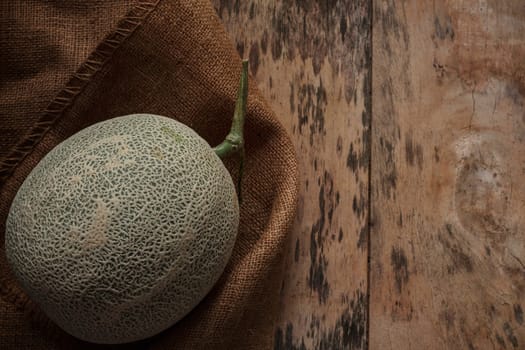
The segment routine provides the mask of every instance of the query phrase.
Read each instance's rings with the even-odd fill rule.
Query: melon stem
[[[248,60],[243,60],[241,76],[232,124],[230,131],[223,142],[213,148],[216,154],[222,159],[238,153],[240,157],[240,165],[238,185],[238,193],[239,203],[241,200],[241,181],[243,173],[244,161],[244,134],[243,134],[247,100],[248,92]]]
[[[243,131],[245,118],[248,89],[248,61],[244,60],[242,63],[242,70],[235,109],[231,129],[223,142],[214,148],[215,153],[221,158],[225,158],[233,154],[234,154],[244,146]]]

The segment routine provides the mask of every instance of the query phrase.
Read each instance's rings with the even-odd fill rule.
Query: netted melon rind
[[[81,339],[98,343],[124,343],[149,337],[169,327],[186,315],[209,291],[221,274],[230,256],[238,229],[239,211],[233,182],[227,170],[208,144],[190,128],[176,121],[160,116],[141,114],[110,119],[87,128],[67,139],[46,155],[25,180],[12,203],[6,225],[6,255],[15,275],[29,295],[55,323],[69,333]]]

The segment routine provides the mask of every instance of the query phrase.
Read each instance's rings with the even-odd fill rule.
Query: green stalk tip
[[[248,60],[242,60],[242,68],[234,114],[230,131],[223,142],[213,148],[216,154],[222,159],[223,159],[236,153],[240,153],[240,166],[238,188],[239,203],[241,200],[241,181],[244,163],[244,126],[248,93],[248,71],[249,65]]]

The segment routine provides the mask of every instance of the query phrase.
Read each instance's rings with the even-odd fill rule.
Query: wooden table
[[[525,349],[525,210],[525,4],[523,0],[397,1],[391,0],[253,1],[213,0],[240,53],[251,60],[251,74],[292,137],[301,165],[301,195],[295,227],[290,239],[281,293],[282,312],[275,333],[274,349]]]

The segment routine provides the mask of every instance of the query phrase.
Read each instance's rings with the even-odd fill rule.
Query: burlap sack
[[[0,5],[0,114],[0,340],[0,349],[96,349],[110,347],[84,343],[66,334],[50,322],[14,281],[6,262],[4,251],[5,220],[12,200],[23,180],[43,156],[61,141],[88,125],[112,117],[138,112],[153,113],[175,118],[192,127],[212,145],[218,144],[227,133],[230,125],[240,73],[240,59],[208,0],[184,1],[180,0],[142,1],[135,3],[128,0],[36,1],[3,0]],[[250,85],[246,129],[246,167],[243,183],[240,232],[231,260],[219,282],[203,302],[179,323],[154,338],[138,343],[112,347],[128,349],[261,349],[270,348],[277,309],[284,243],[294,214],[297,192],[297,167],[291,142],[252,81]],[[235,177],[235,160],[227,163]],[[113,25],[116,29],[103,39]]]

